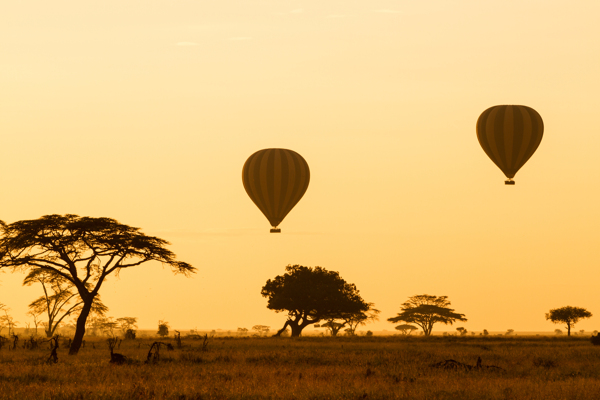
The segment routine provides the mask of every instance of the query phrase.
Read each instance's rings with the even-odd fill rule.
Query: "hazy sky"
[[[394,330],[387,320],[409,296],[418,294],[447,295],[456,311],[466,314],[468,330],[550,331],[558,327],[543,318],[548,309],[569,305],[588,308],[595,316],[575,329],[600,330],[598,291],[600,268],[600,127],[598,116],[600,85],[600,2],[543,0],[499,1],[400,1],[164,0],[81,2],[83,1],[4,1],[0,7],[0,147],[1,219],[9,223],[53,213],[112,218],[168,240],[178,257],[199,269],[192,279],[176,276],[154,263],[124,272],[106,283],[101,293],[112,317],[137,316],[140,327],[155,328],[159,319],[168,320],[173,328],[233,329],[261,324],[281,328],[286,316],[268,310],[260,291],[266,280],[283,273],[286,264],[319,265],[356,284],[364,299],[382,311],[380,322],[366,328]],[[241,181],[242,165],[253,152],[268,147],[290,148],[303,156],[311,168],[311,182],[305,196],[280,225],[282,234],[269,234],[269,223],[247,196]],[[538,110],[545,123],[544,138],[536,153],[516,176],[516,186],[504,186],[504,176],[479,147],[475,132],[477,117],[488,107],[500,104],[523,104]],[[21,287],[22,274],[0,274],[0,301],[10,307],[23,328],[28,303],[41,294],[40,287]]]

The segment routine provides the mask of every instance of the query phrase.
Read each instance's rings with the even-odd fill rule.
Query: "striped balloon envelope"
[[[257,151],[248,158],[243,167],[242,176],[243,185],[248,195],[269,221],[272,227],[271,233],[280,233],[278,226],[281,222],[302,197],[306,191],[310,180],[310,173],[308,165],[302,156],[292,150],[272,148]]]
[[[541,116],[532,108],[520,105],[499,105],[488,108],[479,116],[476,126],[477,137],[481,146],[490,159],[499,167],[508,179],[505,184],[514,185],[513,179],[517,172],[529,159],[535,152],[542,140],[544,126]]]

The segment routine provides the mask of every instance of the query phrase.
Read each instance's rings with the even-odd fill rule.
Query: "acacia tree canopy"
[[[567,325],[568,336],[570,336],[571,328],[574,327],[577,322],[582,319],[589,318],[593,315],[590,312],[584,308],[576,307],[566,306],[564,307],[550,310],[549,313],[546,313],[546,319],[550,320],[554,323],[563,323]]]
[[[366,312],[370,305],[363,300],[354,284],[350,284],[340,277],[338,272],[327,270],[321,267],[307,267],[299,265],[287,265],[285,274],[276,277],[272,280],[268,280],[260,292],[263,296],[268,298],[267,308],[280,312],[288,312],[288,318],[284,326],[276,335],[280,335],[289,325],[292,330],[292,336],[299,336],[305,327],[323,320],[334,319],[343,319],[361,312]]]
[[[450,302],[446,296],[433,296],[425,294],[423,295],[417,295],[410,297],[408,301],[402,304],[401,311],[396,317],[388,318],[388,321],[393,323],[404,322],[408,324],[413,323],[421,327],[426,336],[431,335],[432,329],[434,324],[439,323],[448,324],[452,325],[456,321],[467,321],[464,314],[455,313],[453,309],[449,308]]]
[[[408,324],[402,324],[397,326],[396,325],[395,329],[400,331],[402,335],[407,336],[411,334],[412,332],[413,331],[418,329],[418,328],[412,325]]]
[[[117,274],[124,269],[138,266],[149,261],[157,261],[170,266],[173,272],[187,275],[194,272],[195,268],[188,263],[177,261],[174,254],[165,247],[170,243],[162,239],[143,234],[139,229],[122,224],[113,219],[105,218],[79,217],[68,213],[67,215],[49,215],[33,220],[25,220],[7,224],[0,221],[0,269],[7,268],[17,271],[30,271],[34,269],[41,269],[60,276],[75,286],[84,304],[78,318],[76,331],[69,354],[77,354],[81,345],[85,329],[85,323],[92,307],[93,301],[107,277],[113,273]]]

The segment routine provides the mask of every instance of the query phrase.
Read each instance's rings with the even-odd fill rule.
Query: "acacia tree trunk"
[[[569,336],[570,336],[571,326],[571,324],[569,323],[567,323],[568,335]]]
[[[286,320],[286,322],[282,328],[274,335],[272,336],[276,337],[280,337],[282,333],[286,330],[287,326],[290,325],[290,321],[288,320]]]
[[[83,339],[85,332],[85,326],[87,318],[90,313],[93,301],[93,296],[88,301],[84,301],[83,307],[77,320],[76,329],[73,340],[70,347],[69,355],[76,355],[81,347]]]
[[[318,321],[307,321],[305,320],[301,323],[298,321],[302,318],[298,318],[295,320],[288,319],[284,325],[274,336],[280,336],[285,330],[289,326],[291,329],[291,337],[299,337],[303,329],[307,326]]]
[[[294,324],[290,324],[292,330],[291,335],[291,337],[298,337],[300,336],[302,331],[305,326],[306,325],[300,324],[298,324],[297,322]]]

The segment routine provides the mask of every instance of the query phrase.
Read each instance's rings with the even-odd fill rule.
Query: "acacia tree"
[[[4,313],[4,315],[0,315],[0,333],[6,326],[8,329],[8,336],[10,336],[12,331],[14,334],[14,329],[17,325],[19,321],[15,321],[13,317],[7,313],[11,309],[7,307],[4,304],[0,303],[0,312]]]
[[[258,325],[256,325],[251,328],[257,333],[254,335],[261,336],[267,336],[270,330],[270,326]]]
[[[33,220],[19,221],[9,224],[0,221],[0,269],[7,268],[13,271],[28,271],[39,269],[59,275],[75,286],[83,303],[77,322],[76,331],[68,354],[77,354],[81,346],[85,330],[86,321],[102,285],[110,274],[119,274],[123,269],[135,267],[150,261],[157,261],[170,266],[174,273],[181,273],[185,275],[196,271],[190,264],[176,260],[174,254],[165,247],[169,242],[159,238],[145,235],[139,229],[122,224],[113,219],[105,218],[80,217],[76,215],[49,215]]]
[[[452,324],[456,321],[468,321],[463,314],[455,313],[453,309],[449,308],[450,302],[446,296],[434,296],[426,295],[417,295],[410,297],[408,301],[402,304],[401,311],[396,317],[388,318],[388,321],[393,323],[404,322],[409,324],[413,323],[421,327],[426,336],[432,335],[431,334],[434,323]]]
[[[78,293],[71,283],[61,276],[50,271],[38,268],[36,269],[31,269],[22,284],[29,286],[35,283],[40,283],[45,294],[29,304],[29,314],[33,316],[36,315],[46,314],[48,320],[45,325],[45,332],[47,337],[53,337],[56,330],[63,320],[71,315],[76,315],[83,307],[83,302]],[[91,312],[103,316],[108,309],[101,301],[99,293],[93,300]],[[36,324],[36,334],[37,332],[37,322]]]
[[[27,314],[29,316],[33,318],[33,322],[35,329],[35,334],[33,335],[37,336],[38,330],[38,326],[40,323],[39,318],[41,314],[42,313],[36,313],[30,310]]]
[[[592,313],[584,308],[576,307],[566,306],[564,307],[550,310],[549,313],[546,313],[546,319],[550,320],[554,323],[562,323],[566,324],[568,335],[569,337],[572,329],[579,320],[592,317]]]
[[[344,322],[337,322],[333,319],[328,319],[325,323],[318,325],[320,324],[315,324],[315,328],[316,327],[326,328],[326,331],[330,333],[331,336],[336,337],[340,330],[344,327],[346,323]]]
[[[369,308],[365,311],[363,311],[350,315],[344,319],[344,323],[349,326],[345,329],[348,335],[355,335],[358,326],[363,326],[370,322],[375,322],[379,320],[380,310],[374,308],[374,303],[368,303]]]
[[[321,267],[307,267],[299,265],[287,265],[285,274],[276,277],[272,280],[268,280],[260,292],[263,296],[268,298],[267,308],[280,312],[288,312],[288,317],[282,329],[277,332],[276,337],[282,334],[288,326],[292,329],[291,337],[298,337],[305,327],[323,320],[334,319],[342,319],[360,312],[366,312],[369,308],[369,304],[362,299],[355,285],[348,283],[340,277],[338,272],[327,270]]]
[[[400,333],[404,336],[409,336],[412,332],[413,331],[418,329],[417,327],[407,324],[402,324],[395,327],[396,330],[400,331]]]

